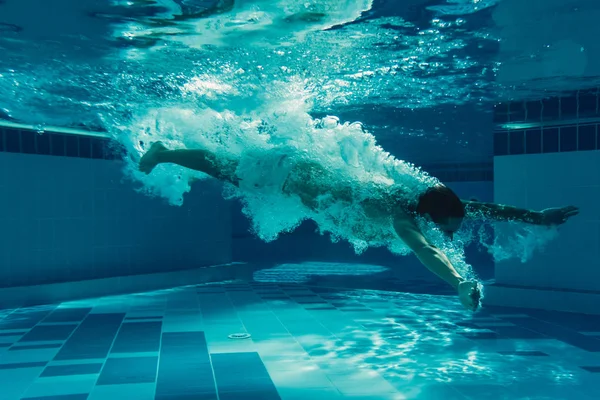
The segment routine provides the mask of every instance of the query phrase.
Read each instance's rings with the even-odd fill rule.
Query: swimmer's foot
[[[464,281],[459,284],[458,289],[459,298],[462,305],[467,309],[473,311],[477,311],[480,306],[481,294],[481,287],[479,283],[475,281]]]
[[[167,150],[167,149],[162,142],[155,142],[145,154],[141,157],[139,164],[139,170],[144,173],[149,174],[159,163],[159,154]]]

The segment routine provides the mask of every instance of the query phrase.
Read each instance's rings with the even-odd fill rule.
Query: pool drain
[[[251,337],[251,335],[247,333],[235,333],[228,335],[229,340],[230,339],[247,339]]]

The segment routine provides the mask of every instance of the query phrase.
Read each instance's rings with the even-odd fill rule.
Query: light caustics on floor
[[[0,377],[3,399],[173,399],[359,399],[591,399],[600,397],[600,318],[523,310],[489,309],[470,316],[460,309],[454,297],[419,292],[439,293],[434,284],[411,280],[399,288],[404,293],[340,289],[284,283],[238,282],[186,287],[137,295],[119,296],[0,313]],[[249,333],[250,339],[228,339],[234,333]]]

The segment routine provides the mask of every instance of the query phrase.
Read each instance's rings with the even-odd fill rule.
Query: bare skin
[[[410,248],[425,267],[452,286],[457,292],[459,300],[466,309],[475,311],[480,307],[481,285],[475,281],[468,281],[461,276],[444,253],[428,241],[418,227],[413,217],[399,205],[390,207],[375,200],[363,204],[367,216],[375,220],[385,217],[392,217],[394,230],[399,238]],[[208,151],[200,149],[169,150],[159,142],[153,144],[140,160],[139,170],[149,175],[157,164],[171,163],[202,172],[215,178],[238,186],[240,182],[235,172],[239,161],[232,159],[220,159]],[[325,187],[312,177],[324,177],[328,172],[318,164],[296,165],[294,172],[286,182],[283,189],[285,194],[298,196],[306,206],[312,209],[316,208],[316,200],[319,196],[327,194],[340,201],[352,201],[352,192],[349,188],[329,186]],[[519,220],[526,222],[547,225],[564,222],[578,213],[577,207],[567,207],[560,209],[548,209],[539,213],[487,203],[465,202],[467,212],[480,212],[492,219],[501,220]],[[460,226],[461,220],[450,220],[439,228],[443,230],[453,232]]]

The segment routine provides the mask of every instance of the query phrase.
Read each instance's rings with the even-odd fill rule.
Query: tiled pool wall
[[[19,300],[35,303],[66,300],[91,294],[98,295],[153,289],[171,284],[197,283],[205,278],[212,280],[229,279],[247,275],[256,265],[267,267],[283,262],[320,261],[375,264],[396,267],[398,278],[436,279],[412,257],[396,257],[384,249],[373,249],[358,257],[347,243],[332,244],[328,237],[317,234],[314,225],[307,222],[294,232],[283,236],[273,243],[264,243],[254,237],[238,203],[222,200],[222,186],[214,180],[198,181],[186,196],[183,207],[168,206],[165,201],[136,193],[131,182],[124,179],[122,158],[124,153],[118,144],[101,135],[81,135],[48,131],[43,133],[11,127],[0,127],[0,286],[0,306],[14,306]],[[493,172],[492,163],[423,165],[425,169],[449,184],[463,197],[476,197],[482,200],[492,200]],[[469,260],[489,275],[493,264],[488,255],[474,247],[468,251]],[[245,262],[253,265],[204,269],[198,267],[227,264],[232,262]]]
[[[503,103],[496,106],[494,119],[496,123],[494,158],[494,195],[497,202],[533,209],[573,205],[581,207],[581,214],[560,228],[558,238],[552,241],[543,253],[537,254],[525,264],[516,259],[496,264],[496,287],[490,292],[492,301],[507,305],[526,305],[570,311],[598,312],[589,301],[598,301],[600,294],[600,270],[597,266],[600,246],[600,119],[599,88],[593,88],[546,99]]]

